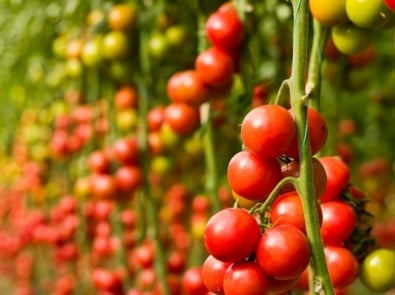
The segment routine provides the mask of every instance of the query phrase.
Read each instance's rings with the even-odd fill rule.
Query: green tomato
[[[123,32],[114,30],[106,34],[103,38],[103,53],[104,57],[111,60],[114,59],[120,59],[125,57],[129,52],[129,41],[127,35]]]
[[[387,24],[394,16],[390,9],[386,6],[383,0],[346,0],[346,11],[347,15],[351,22],[360,27],[365,28],[376,29],[385,28]]]
[[[102,62],[103,58],[102,37],[97,37],[87,41],[83,46],[81,54],[81,59],[84,65],[88,67],[95,67],[99,66]]]
[[[364,260],[361,265],[361,275],[360,273],[361,282],[369,289],[373,291],[380,292],[384,292],[389,290],[395,287],[395,251],[388,249],[381,248],[374,250],[368,254]]]
[[[373,41],[373,31],[369,29],[362,28],[349,23],[344,25],[338,26],[332,28],[331,33],[332,39],[337,49],[344,54],[349,55],[357,53],[362,51],[370,46]]]

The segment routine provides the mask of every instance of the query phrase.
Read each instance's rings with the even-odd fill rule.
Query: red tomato
[[[310,254],[309,245],[305,234],[294,226],[284,224],[267,229],[261,236],[256,249],[256,257],[257,261],[264,273],[277,279],[286,280],[299,277],[308,265],[310,260]]]
[[[226,51],[232,51],[240,46],[244,38],[245,33],[243,24],[235,8],[229,5],[224,9],[220,9],[209,16],[207,21],[205,27],[206,34],[209,40],[213,45]]]
[[[318,159],[313,157],[312,160],[313,178],[315,193],[318,199],[324,192],[326,187],[327,179],[325,169],[321,163]],[[290,176],[295,177],[299,177],[300,173],[300,164],[298,160],[295,160],[281,166],[281,172],[284,177]],[[282,192],[286,192],[296,190],[292,184],[286,184],[282,190]]]
[[[280,165],[278,161],[274,159],[263,159],[253,152],[248,150],[244,150],[237,153],[232,157],[228,164],[227,173],[228,180],[233,191],[240,196],[250,200],[257,201],[264,200],[282,177]]]
[[[195,69],[197,74],[201,81],[207,85],[214,88],[223,86],[227,84],[231,81],[234,71],[234,67],[233,58],[225,52],[215,47],[211,47],[200,53],[197,57],[195,61]]]
[[[260,236],[260,228],[257,220],[244,209],[240,208],[225,208],[213,215],[206,224],[204,235],[204,244],[209,253],[217,259],[226,262],[232,262],[241,261],[251,255],[254,251]]]
[[[269,280],[256,263],[250,262],[240,262],[234,263],[226,270],[224,277],[224,283],[223,287],[225,295],[264,295],[269,294]]]
[[[116,186],[115,181],[113,176],[108,174],[92,174],[89,179],[90,183],[90,191],[93,197],[97,199],[106,199],[114,197],[116,193]]]
[[[121,165],[117,170],[114,176],[115,178],[116,185],[118,190],[122,192],[132,192],[136,190],[142,183],[143,179],[143,175],[141,170],[138,166],[132,165]]]
[[[122,282],[121,278],[119,274],[113,271],[102,268],[97,268],[93,270],[92,275],[92,281],[94,286],[98,289],[102,291],[110,291],[114,292],[117,291],[119,292],[122,288]]]
[[[389,7],[394,13],[395,11],[395,0],[384,0],[384,1],[388,8]]]
[[[289,290],[295,287],[299,280],[299,277],[293,278],[294,279],[282,280],[278,280],[268,276],[269,280],[270,290],[270,294],[275,294],[282,295],[289,294]]]
[[[88,162],[87,164],[90,171],[94,173],[104,173],[109,172],[110,166],[110,160],[107,153],[103,150],[98,150],[91,153],[88,158]]]
[[[206,294],[208,290],[204,284],[202,278],[202,267],[198,266],[199,267],[192,267],[187,270],[184,274],[182,280],[182,284],[183,294],[188,295],[199,295]]]
[[[306,230],[305,225],[305,219],[304,217],[302,200],[296,191],[292,191],[287,193],[279,195],[272,205],[270,213],[271,223],[275,226],[286,224],[292,225],[296,227],[305,233]],[[321,212],[320,207],[317,202],[317,210],[319,210],[320,221],[322,216]]]
[[[346,188],[349,183],[350,179],[350,172],[349,168],[339,157],[333,156],[328,156],[320,158],[320,162],[324,167],[327,177],[327,183],[325,191],[321,196],[321,201],[324,202],[331,200],[337,199],[341,193]]]
[[[322,215],[323,217],[321,228],[321,233],[323,240],[324,244],[329,245],[339,245],[347,239],[352,233],[355,227],[357,221],[357,217],[355,212],[353,208],[348,204],[344,202],[340,201],[329,201],[321,204]]]
[[[223,293],[223,281],[225,272],[229,267],[232,263],[220,261],[213,256],[209,255],[203,264],[202,271],[202,278],[205,285],[211,292],[218,293]]]
[[[164,109],[166,109],[162,106],[156,106],[148,111],[148,126],[150,131],[159,131],[164,120]]]
[[[208,98],[208,89],[201,79],[201,76],[194,70],[185,70],[187,71],[178,72],[172,75],[168,81],[167,86],[167,94],[172,102],[180,102],[195,106],[197,106],[205,102]]]
[[[114,101],[115,107],[119,110],[123,110],[131,108],[135,108],[137,105],[138,99],[138,95],[137,91],[134,87],[130,86],[123,86],[117,90],[114,96]]]
[[[164,114],[164,120],[170,127],[173,131],[180,135],[188,135],[194,132],[199,127],[200,123],[200,118],[199,109],[184,103],[173,103],[168,105],[165,109]]]
[[[309,107],[307,112],[308,128],[309,137],[311,152],[314,156],[324,145],[327,139],[328,135],[328,131],[325,119],[320,113],[313,108]],[[291,157],[295,159],[299,159],[299,149],[297,140],[296,136],[289,149],[286,154]],[[294,112],[290,109],[291,114]]]
[[[243,142],[247,148],[257,153],[261,156],[267,158],[275,158],[285,153],[288,149],[290,145],[295,139],[296,131],[295,123],[291,114],[286,109],[281,106],[268,104],[259,106],[249,111],[242,121],[240,134]]]
[[[112,153],[115,160],[122,164],[135,164],[137,163],[139,158],[139,154],[137,138],[134,136],[127,136],[129,137],[125,137],[117,139],[112,145]]]
[[[336,288],[344,288],[348,286],[354,282],[358,275],[359,269],[359,265],[357,260],[353,254],[347,249],[343,247],[339,246],[327,246],[324,248],[326,261],[330,278],[335,289]]]

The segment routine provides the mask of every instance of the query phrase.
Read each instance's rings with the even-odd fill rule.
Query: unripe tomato
[[[127,31],[133,28],[135,24],[136,20],[136,13],[137,13],[136,9],[133,5],[127,4],[119,4],[111,7],[107,17],[107,20],[110,27],[111,28],[115,30],[120,30]]]
[[[204,234],[204,243],[208,252],[217,259],[226,262],[234,262],[241,261],[250,256],[254,251],[260,236],[260,228],[257,220],[244,209],[240,208],[226,208],[219,211],[210,218],[206,225],[206,228]]]
[[[154,32],[150,37],[148,41],[148,48],[149,54],[153,57],[157,59],[161,59],[164,57],[168,50],[168,43],[166,38],[165,35],[160,32]]]
[[[81,53],[81,59],[84,65],[88,67],[95,67],[99,65],[100,65],[103,60],[102,38],[101,37],[97,37],[89,40],[83,45]]]
[[[346,0],[346,9],[347,15],[351,22],[358,26],[362,28],[372,29],[376,29],[383,28],[394,16],[390,9],[386,6],[383,0]]]
[[[228,164],[227,173],[228,180],[233,191],[244,198],[255,201],[263,201],[282,177],[280,165],[276,159],[265,159],[260,157],[255,153],[249,150],[245,150],[237,153],[232,157]]]
[[[362,263],[361,268],[361,275],[360,277],[363,284],[369,289],[376,292],[385,292],[391,289],[395,288],[395,253],[393,249],[378,248],[369,253],[365,258]]]
[[[331,36],[335,46],[338,50],[344,54],[349,55],[357,53],[362,51],[369,47],[372,43],[373,35],[373,31],[369,29],[359,27],[352,24],[348,23],[340,26],[333,27],[331,31]]]
[[[249,111],[242,121],[240,134],[243,142],[247,148],[266,158],[275,158],[285,153],[288,149],[290,145],[295,139],[296,131],[295,123],[291,114],[286,109],[281,106],[268,104],[259,106]]]
[[[104,57],[111,60],[116,59],[120,59],[125,58],[129,51],[129,42],[128,38],[125,33],[124,33],[120,31],[114,31],[116,30],[112,31],[111,31],[105,35],[104,34],[102,48]]]
[[[320,23],[325,26],[335,26],[340,25],[348,21],[345,5],[347,0],[334,0],[330,1],[320,0],[310,0],[309,5],[312,16]]]

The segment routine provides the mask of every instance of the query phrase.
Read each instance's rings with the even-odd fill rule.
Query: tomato
[[[312,159],[313,179],[314,186],[315,192],[317,199],[324,193],[326,186],[327,182],[327,178],[325,170],[322,164],[317,158],[313,157]],[[281,171],[283,176],[285,177],[289,176],[297,178],[300,174],[300,163],[297,159],[290,162],[281,166]],[[292,184],[286,184],[281,191],[282,192],[294,191],[295,189]]]
[[[324,192],[321,196],[321,201],[324,202],[331,200],[337,199],[340,195],[342,191],[346,188],[350,181],[351,176],[349,167],[337,156],[327,156],[319,159],[321,163],[324,167],[327,177],[327,184]]]
[[[230,160],[227,169],[227,175],[230,186],[235,193],[247,199],[255,201],[260,201],[264,200],[279,181],[282,178],[280,164],[276,159],[265,159],[260,157],[253,152],[248,150],[237,152]]]
[[[390,8],[394,13],[395,11],[395,1],[393,0],[384,0],[384,1],[388,8]]]
[[[192,267],[187,270],[186,271],[183,276],[182,281],[183,290],[183,294],[188,295],[199,295],[204,294],[208,291],[202,280],[202,267],[198,266],[196,267]]]
[[[109,174],[92,174],[89,179],[90,191],[91,195],[96,199],[108,199],[114,197],[117,191],[115,180],[113,176]]]
[[[247,148],[266,158],[275,158],[285,153],[288,149],[290,145],[295,139],[296,131],[295,123],[291,114],[284,108],[278,105],[267,104],[256,107],[247,113],[242,122],[240,134],[242,141]]]
[[[232,78],[234,70],[234,66],[233,59],[231,56],[215,47],[211,47],[200,53],[197,57],[195,61],[195,69],[197,74],[201,81],[207,85],[213,87],[220,87],[229,84]]]
[[[321,204],[322,216],[323,216],[321,228],[321,234],[324,244],[329,245],[341,245],[345,240],[349,238],[353,231],[355,227],[357,221],[357,217],[356,213],[352,207],[348,204],[344,202],[340,201],[329,201]]]
[[[124,3],[126,4],[118,4],[111,7],[108,13],[107,20],[110,27],[114,30],[119,30],[126,31],[131,30],[134,26],[136,22],[136,16],[137,11],[135,7],[133,5]]]
[[[234,263],[225,271],[224,280],[223,284],[224,294],[229,295],[264,295],[269,294],[269,283],[268,279],[257,264],[253,262],[240,262]]]
[[[278,280],[274,278],[270,277],[268,277],[269,281],[269,284],[270,294],[274,295],[275,294],[282,295],[289,294],[290,290],[294,288],[298,282],[299,281],[299,277],[294,278],[286,280]]]
[[[109,172],[110,168],[110,159],[107,152],[103,150],[98,150],[91,153],[88,158],[88,162],[87,164],[90,171],[94,173],[104,173]]]
[[[344,54],[348,55],[355,54],[361,52],[367,48],[372,45],[373,39],[373,30],[359,27],[350,23],[342,25],[333,27],[331,31],[331,36],[335,46],[338,50]]]
[[[204,243],[208,252],[217,259],[226,262],[232,262],[241,261],[251,255],[254,251],[260,236],[260,228],[257,220],[244,209],[240,208],[226,208],[219,211],[208,220],[204,234]]]
[[[115,107],[119,110],[123,110],[127,109],[134,108],[137,106],[138,100],[138,93],[136,88],[132,86],[123,86],[116,90],[116,91],[114,95],[114,103]]]
[[[244,26],[238,14],[237,10],[233,7],[228,5],[226,9],[220,9],[209,16],[205,25],[205,31],[207,36],[209,40],[213,45],[226,51],[232,51],[240,46],[244,38],[245,34]]]
[[[139,152],[137,138],[134,136],[129,136],[125,137],[119,138],[112,144],[111,148],[111,151],[113,156],[116,161],[122,164],[134,164],[138,163],[139,156]]]
[[[102,48],[104,57],[110,60],[119,59],[125,58],[129,52],[129,41],[127,36],[124,32],[120,31],[111,31],[109,32],[103,36],[103,43]]]
[[[287,193],[279,195],[272,204],[270,213],[270,217],[272,225],[276,226],[284,224],[292,225],[296,227],[305,233],[306,230],[305,225],[305,221],[302,201],[300,197],[296,191],[292,191]],[[320,220],[322,220],[322,215],[320,211],[320,207],[317,202],[317,209],[319,212]]]
[[[181,25],[173,25],[169,27],[168,27],[165,32],[165,36],[168,44],[172,46],[177,47],[182,46],[186,40],[186,38],[188,35],[187,29],[185,26]]]
[[[377,57],[377,49],[375,44],[373,44],[361,52],[348,56],[347,60],[350,65],[355,68],[358,68],[365,67],[372,64],[376,61]]]
[[[299,277],[308,265],[310,260],[310,251],[308,241],[306,235],[300,230],[294,226],[285,224],[281,225],[275,226],[266,230],[261,236],[256,249],[256,258],[259,265],[262,269],[264,273],[276,279],[285,280],[291,279]]]
[[[307,111],[308,129],[310,146],[312,155],[316,154],[325,144],[328,136],[328,130],[326,122],[323,116],[316,110],[311,107],[308,107]],[[286,153],[286,154],[292,158],[297,159],[299,158],[299,153],[298,140],[296,135],[294,139]],[[289,111],[293,116],[293,110],[291,109]]]
[[[134,109],[125,109],[123,110],[119,110],[115,115],[115,124],[117,128],[121,131],[125,132],[129,132],[138,125],[138,115],[136,110]]]
[[[334,288],[344,288],[352,284],[358,276],[359,269],[359,265],[357,260],[353,254],[347,249],[343,247],[339,246],[325,246],[324,250],[327,266],[330,278],[332,282]]]
[[[148,111],[147,120],[148,127],[150,131],[159,131],[164,120],[164,111],[165,107],[161,106],[156,106],[154,107]]]
[[[157,59],[162,59],[166,54],[168,50],[168,43],[166,38],[164,34],[160,32],[154,32],[150,37],[148,41],[148,48],[149,54],[153,57]]]
[[[200,123],[200,118],[199,109],[184,103],[171,103],[165,108],[164,113],[164,120],[170,127],[173,130],[178,134],[183,135],[188,135],[194,132],[199,127]]]
[[[135,190],[142,184],[143,180],[143,175],[141,170],[142,169],[137,166],[131,165],[121,165],[117,170],[114,176],[115,178],[116,185],[118,190],[122,192],[132,192]]]
[[[204,84],[200,77],[195,70],[185,70],[187,71],[178,72],[172,75],[168,81],[167,86],[167,94],[170,99],[174,102],[180,102],[189,104],[194,106],[198,106],[207,100],[208,96],[208,88]]]
[[[202,268],[202,278],[205,285],[211,292],[218,293],[223,293],[223,281],[225,272],[229,267],[232,263],[222,261],[217,259],[213,255],[209,255],[204,262]]]
[[[335,26],[340,25],[344,23],[348,20],[345,7],[346,3],[346,0],[334,0],[330,1],[320,0],[309,0],[309,6],[312,16],[320,23],[325,26]]]
[[[376,29],[384,27],[393,17],[393,14],[389,8],[385,4],[383,0],[346,0],[346,9],[347,15],[351,22],[357,26],[363,28],[372,29]]]
[[[395,253],[393,249],[377,248],[368,254],[363,261],[361,267],[360,278],[362,283],[369,289],[376,292],[385,292],[391,289],[395,288]]]
[[[105,269],[106,268],[95,268],[92,272],[92,281],[94,286],[98,289],[102,291],[104,291],[119,292],[122,288],[122,280],[119,274],[113,271]]]
[[[83,46],[81,52],[81,59],[84,65],[88,67],[96,67],[100,65],[102,63],[103,59],[102,38],[100,37],[96,37],[87,41]]]

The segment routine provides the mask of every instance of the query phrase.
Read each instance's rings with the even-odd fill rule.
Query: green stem
[[[302,199],[306,224],[306,230],[307,236],[310,246],[312,258],[312,265],[314,272],[314,290],[310,291],[320,294],[331,295],[335,294],[329,276],[323,249],[323,244],[320,232],[320,227],[316,205],[316,200],[313,183],[312,162],[312,158],[307,129],[307,114],[308,96],[305,92],[305,81],[307,73],[310,43],[310,38],[309,31],[311,18],[309,13],[308,0],[292,0],[294,16],[292,72],[289,81],[291,100],[291,106],[294,112],[297,130],[297,134],[299,146],[300,166],[300,175],[297,182],[296,188]]]

